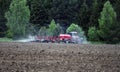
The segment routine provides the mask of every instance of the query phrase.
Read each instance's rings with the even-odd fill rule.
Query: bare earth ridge
[[[74,44],[65,44],[47,43],[49,44],[41,43],[19,43],[11,42],[9,43],[0,43],[0,72],[120,72],[120,45],[105,45],[107,44],[101,45],[93,45],[87,44],[89,45],[80,44],[82,45]]]

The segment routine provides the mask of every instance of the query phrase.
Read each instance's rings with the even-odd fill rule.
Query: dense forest
[[[21,0],[21,4],[22,2],[23,1],[27,3],[20,5],[24,7],[21,7],[20,13],[21,12],[22,12],[21,10],[25,10],[24,5],[28,6],[30,12],[27,12],[28,14],[30,13],[30,15],[26,15],[26,11],[22,11],[25,12],[25,13],[21,13],[24,19],[28,18],[30,20],[26,20],[23,22],[28,23],[29,26],[27,27],[31,27],[31,25],[37,30],[44,26],[44,27],[48,28],[52,20],[54,19],[55,23],[60,25],[63,29],[65,33],[66,31],[66,29],[73,23],[74,23],[81,27],[85,33],[85,34],[89,40],[96,41],[101,41],[109,43],[116,43],[120,42],[120,4],[120,0],[27,0]],[[10,13],[14,10],[12,4],[16,3],[16,4],[20,1],[18,0],[0,0],[0,37],[5,37],[9,30],[10,31],[8,26],[9,26],[7,22],[9,22],[10,16],[13,15],[8,13]],[[17,14],[16,15],[17,17]],[[24,23],[23,24],[24,26]],[[105,27],[107,28],[104,28]]]

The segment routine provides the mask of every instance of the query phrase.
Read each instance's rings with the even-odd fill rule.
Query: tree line
[[[74,23],[79,26],[85,31],[85,36],[86,34],[89,40],[98,41],[105,41],[108,40],[107,43],[108,42],[113,41],[112,39],[110,40],[107,39],[111,38],[107,36],[105,37],[101,37],[104,35],[109,33],[105,32],[104,33],[104,28],[101,28],[106,24],[108,24],[109,25],[109,22],[111,22],[110,24],[113,25],[112,27],[116,28],[116,26],[118,27],[120,24],[120,4],[119,6],[120,2],[119,0],[109,0],[109,1],[108,5],[107,3],[108,7],[105,4],[108,0],[26,0],[28,1],[24,0],[22,1],[26,1],[26,6],[28,6],[30,13],[28,16],[29,22],[27,19],[25,23],[29,23],[27,29],[33,25],[34,25],[35,29],[39,29],[38,30],[43,26],[50,28],[49,27],[50,22],[54,19],[54,21],[60,25],[63,29],[64,31],[73,23]],[[10,5],[14,0],[1,0],[0,3],[0,36],[5,36],[7,32],[8,36],[10,34],[9,31],[10,30],[8,26],[7,27],[8,21],[8,20],[4,14],[10,10]],[[119,28],[117,28],[118,29],[114,31],[118,33],[114,33],[113,31],[109,32],[114,34],[110,36],[113,37],[114,35],[115,39],[114,37],[115,42],[120,40],[119,36],[118,38],[119,32],[118,34]],[[104,12],[105,8],[107,8],[106,10],[107,11],[107,9],[112,9],[110,12]],[[26,16],[26,14],[22,13],[21,18]],[[109,31],[114,29],[110,28],[106,30]],[[91,34],[92,35],[94,35],[92,37],[96,37],[95,38],[91,38]],[[111,15],[109,17],[108,13],[110,13]],[[105,26],[107,27],[105,28],[109,27],[110,26]],[[107,16],[106,18],[105,16],[106,14]],[[110,20],[113,19],[114,17],[114,20]],[[25,7],[24,5],[23,9]],[[105,21],[105,23],[102,22]],[[14,8],[13,10],[15,10]]]

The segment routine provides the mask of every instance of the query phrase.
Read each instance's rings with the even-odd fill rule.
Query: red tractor
[[[67,34],[60,34],[59,37],[59,41],[62,42],[69,43],[72,37],[71,35]]]
[[[80,37],[79,37],[77,32],[71,32],[67,34],[60,34],[59,36],[60,38],[60,42],[62,39],[63,42],[68,43],[79,43],[80,41]]]
[[[71,32],[67,34],[61,34],[58,36],[36,36],[36,41],[39,42],[43,42],[41,43],[46,42],[49,43],[47,42],[58,43],[62,42],[67,43],[77,43],[81,40],[80,39],[77,33],[77,32]]]

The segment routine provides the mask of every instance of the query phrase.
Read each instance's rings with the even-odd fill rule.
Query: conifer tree
[[[84,28],[86,30],[88,28],[89,16],[89,12],[88,14],[89,9],[87,3],[86,5],[86,0],[83,0],[83,4],[81,6],[79,14],[80,16],[79,21],[80,19],[80,26]]]
[[[49,36],[54,36],[55,30],[57,26],[56,25],[55,21],[53,20],[52,20],[49,26],[48,30]]]
[[[116,43],[120,41],[120,38],[118,34],[120,34],[120,31],[119,26],[120,26],[117,22],[116,19],[117,21],[116,17],[117,18],[116,12],[114,10],[112,6],[108,0],[104,5],[104,7],[101,13],[100,19],[98,20],[99,22],[99,28],[100,28],[98,32],[100,37],[101,37],[101,40],[107,43]]]
[[[90,26],[94,26],[98,27],[98,19],[100,14],[99,10],[100,12],[99,3],[98,5],[98,0],[93,0],[93,2],[91,10],[90,22]]]

